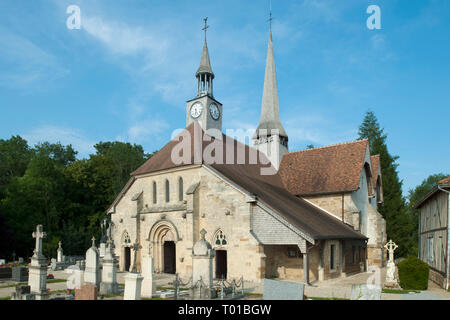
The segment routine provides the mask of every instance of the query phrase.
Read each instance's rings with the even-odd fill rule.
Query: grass
[[[159,291],[174,290],[176,289],[173,287],[158,286],[157,289]],[[190,289],[184,288],[179,288],[179,291],[186,291]]]
[[[316,300],[324,300],[335,301],[333,300],[340,301],[347,301],[350,299],[340,298],[335,298],[319,297],[307,297],[307,299]]]
[[[420,293],[420,291],[416,290],[409,290],[391,289],[382,289],[382,293],[391,294],[403,294],[416,293]]]
[[[50,280],[47,280],[47,284],[56,283],[68,282],[66,281],[68,280],[62,279],[54,279]]]
[[[244,292],[244,295],[250,297],[263,297],[263,294],[257,293]]]
[[[0,300],[1,301],[11,300],[11,297],[1,297]]]
[[[111,294],[103,295],[104,298],[109,298],[118,297],[122,297],[125,295],[122,293],[120,294]]]
[[[10,288],[15,287],[18,285],[26,285],[29,283],[25,282],[20,282],[22,283],[18,283],[4,286],[0,286],[0,289],[6,288]],[[47,280],[47,284],[58,283],[66,282],[68,280],[60,279],[53,279],[51,280]]]

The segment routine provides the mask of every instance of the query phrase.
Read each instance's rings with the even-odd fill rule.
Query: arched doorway
[[[227,247],[228,241],[223,231],[219,229],[214,235],[213,241],[212,241],[214,248],[216,252],[215,259],[215,279],[227,279],[228,266],[227,259]]]
[[[131,251],[130,247],[124,247],[124,271],[129,271],[131,266]]]
[[[122,249],[122,253],[120,261],[120,270],[125,272],[129,272],[130,271],[131,263],[131,240],[129,235],[127,231],[125,231],[122,236],[121,245]]]
[[[165,241],[163,247],[164,245],[164,273],[169,274],[175,274],[176,272],[176,259],[175,261],[176,253],[176,249],[175,242],[171,241]]]
[[[156,223],[151,230],[149,238],[150,238],[152,245],[152,253],[154,260],[155,272],[159,273],[176,274],[176,243],[178,240],[177,232],[172,225],[165,221],[161,221],[163,222]]]

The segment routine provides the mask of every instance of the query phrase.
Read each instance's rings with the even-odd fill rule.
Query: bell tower
[[[281,123],[280,117],[278,96],[277,89],[277,83],[275,62],[272,38],[272,30],[270,29],[265,74],[260,123],[253,137],[253,147],[264,153],[271,162],[272,166],[278,171],[283,155],[288,152],[288,136]],[[272,14],[270,14],[270,23],[272,20]]]
[[[222,132],[222,112],[223,108],[221,103],[214,98],[213,89],[213,83],[215,76],[212,70],[210,60],[206,37],[206,33],[208,28],[207,22],[208,18],[204,18],[205,25],[203,29],[205,33],[204,44],[199,68],[196,73],[197,85],[197,94],[194,99],[187,101],[187,110],[186,108],[187,117],[186,126],[188,126],[194,122],[197,121],[205,132],[210,129],[216,129]]]

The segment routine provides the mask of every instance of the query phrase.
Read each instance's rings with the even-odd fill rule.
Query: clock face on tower
[[[190,110],[190,113],[192,118],[197,119],[202,114],[203,110],[203,106],[201,102],[195,102],[197,103],[193,104]]]
[[[217,121],[220,117],[220,110],[217,105],[218,104],[212,103],[211,103],[209,107],[209,110],[212,118]]]

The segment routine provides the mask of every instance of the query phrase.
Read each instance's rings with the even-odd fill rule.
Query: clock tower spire
[[[216,129],[222,132],[222,104],[215,99],[213,93],[213,81],[215,76],[212,70],[206,36],[209,27],[207,23],[208,18],[204,18],[204,26],[203,30],[205,34],[204,39],[204,44],[200,64],[195,76],[197,80],[197,94],[195,98],[187,102],[187,126],[196,121],[198,121],[204,131],[211,129]]]

